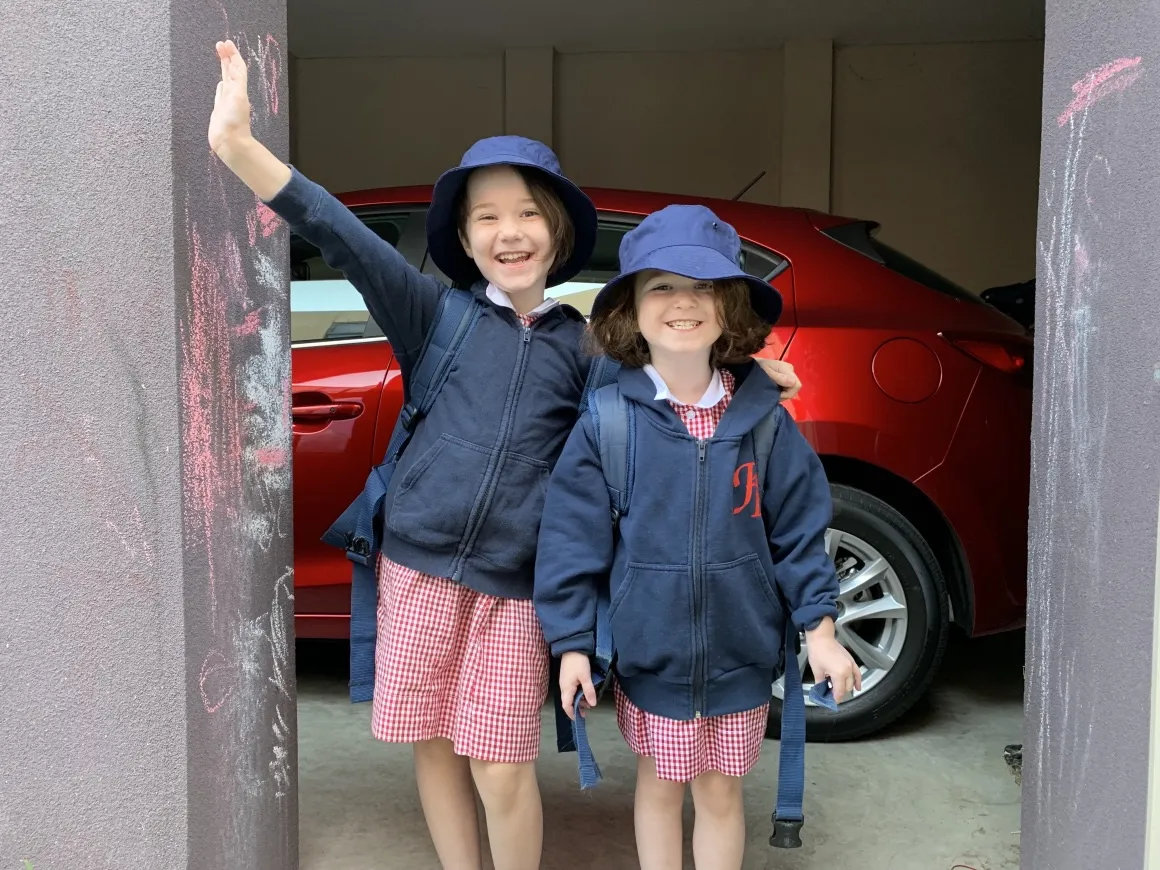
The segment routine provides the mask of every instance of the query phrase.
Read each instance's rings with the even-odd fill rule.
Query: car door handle
[[[322,422],[341,419],[351,419],[359,416],[363,410],[363,405],[358,402],[336,402],[330,403],[303,405],[295,405],[292,409],[292,421],[297,422]]]

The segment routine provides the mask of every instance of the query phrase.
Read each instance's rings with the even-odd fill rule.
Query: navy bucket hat
[[[663,271],[695,279],[719,281],[734,279],[743,281],[749,286],[751,306],[760,318],[772,326],[780,316],[783,305],[781,295],[767,282],[744,272],[740,265],[741,243],[736,230],[706,207],[698,205],[671,205],[649,215],[622,238],[619,250],[621,272],[600,290],[592,304],[591,315],[595,316],[616,304],[622,291],[639,272],[650,270]]]
[[[451,280],[459,284],[468,285],[479,279],[481,274],[477,266],[464,250],[459,235],[457,205],[471,171],[489,166],[506,165],[534,170],[550,185],[561,201],[574,226],[575,240],[571,256],[547,277],[547,287],[567,282],[582,270],[591,255],[596,241],[597,215],[594,204],[579,188],[562,175],[556,154],[543,143],[523,137],[507,135],[481,139],[471,146],[464,155],[459,166],[444,172],[436,182],[426,220],[429,252],[433,261]]]

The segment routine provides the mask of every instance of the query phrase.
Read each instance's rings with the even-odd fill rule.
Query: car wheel
[[[833,520],[826,534],[827,549],[834,560],[840,582],[837,637],[862,669],[862,690],[843,701],[837,714],[820,708],[807,699],[807,739],[816,743],[861,738],[882,728],[904,714],[927,690],[941,661],[949,632],[949,606],[944,577],[931,549],[910,522],[882,500],[852,487],[832,484]],[[784,677],[774,683],[767,736],[776,740],[780,734]],[[808,693],[814,681],[807,662],[804,636],[799,657],[804,691]]]

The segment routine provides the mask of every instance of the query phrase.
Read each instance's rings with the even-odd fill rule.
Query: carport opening
[[[513,38],[476,9],[451,12],[443,3],[353,7],[341,14],[308,1],[290,8],[292,161],[334,193],[421,271],[444,279],[424,244],[428,186],[479,137],[506,132],[533,136],[553,146],[569,176],[591,193],[602,215],[596,249],[584,271],[552,294],[587,314],[598,288],[617,273],[619,240],[643,215],[673,201],[707,202],[745,238],[741,266],[780,290],[787,308],[764,353],[793,362],[807,385],[792,410],[821,456],[834,490],[835,518],[829,539],[852,615],[844,636],[867,677],[867,689],[835,718],[811,707],[809,755],[819,774],[810,787],[823,816],[881,830],[883,842],[899,842],[908,818],[919,817],[938,834],[913,866],[987,866],[1018,853],[1017,752],[1003,750],[1020,740],[1032,337],[1026,299],[1034,293],[1044,7],[1024,1],[929,14],[913,4],[867,20],[851,4],[765,13],[730,3],[712,10],[686,5],[639,17],[554,8]],[[300,240],[292,246],[293,389],[308,398],[344,369],[382,372],[359,400],[378,414],[326,430],[329,442],[300,440],[296,545],[304,839],[326,853],[339,814],[364,812],[360,846],[371,855],[400,840],[431,861],[406,747],[376,745],[366,732],[367,707],[344,705],[346,586],[350,570],[340,552],[317,542],[331,515],[356,495],[402,400],[385,336],[352,288]],[[541,782],[550,826],[591,822],[592,802],[575,790],[574,758],[555,754],[546,710]],[[854,809],[840,796],[841,766],[856,758],[875,779],[895,779],[915,797],[885,821],[870,805]],[[327,759],[337,752],[357,755],[361,791],[394,781],[393,817],[353,807],[326,783]],[[624,776],[605,797],[631,855],[631,758],[616,746],[615,723],[595,717]],[[933,788],[947,770],[971,792],[1005,795],[967,817]],[[753,785],[751,827],[763,832],[773,778],[767,767]],[[965,730],[978,745],[977,759],[967,764],[948,740]],[[923,740],[939,746],[940,773],[910,755]],[[776,737],[781,687],[774,684],[769,735]],[[833,857],[855,844],[836,837]],[[329,489],[311,508],[313,487]],[[900,752],[902,772],[885,759]]]

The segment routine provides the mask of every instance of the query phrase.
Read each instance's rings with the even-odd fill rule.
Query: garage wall
[[[473,56],[297,59],[294,77],[298,89],[291,96],[291,115],[296,133],[295,146],[298,168],[329,189],[339,191],[371,187],[430,183],[445,169],[458,163],[467,146],[480,137],[502,133],[504,124],[503,54]]]
[[[917,45],[838,46],[833,50],[830,210],[880,221],[882,238],[972,290],[1029,279],[1034,275],[1043,44],[1024,42]],[[800,110],[802,99],[829,99],[830,89],[784,76],[786,54],[781,48],[762,51],[706,52],[597,52],[556,54],[551,105],[533,107],[554,117],[553,143],[568,173],[582,184],[731,197],[763,170],[768,173],[744,198],[751,201],[778,203],[782,176],[797,163],[781,168],[782,114],[789,93]],[[504,132],[505,103],[504,56],[498,53],[478,56],[296,59],[291,102],[296,160],[302,170],[333,190],[430,182],[479,137]],[[522,91],[508,86],[507,100]]]
[[[918,46],[852,46],[835,49],[831,210],[881,221],[880,237],[972,290],[1034,278],[1039,167],[1043,48],[1041,41]]]
[[[734,196],[764,169],[768,173],[745,197],[748,201],[778,203],[779,179],[782,63],[781,50],[738,52],[641,52],[562,54],[556,58],[556,145],[564,167],[582,185],[652,190],[728,198]]]

